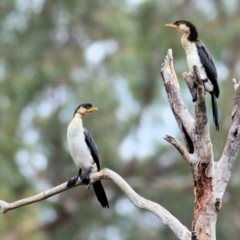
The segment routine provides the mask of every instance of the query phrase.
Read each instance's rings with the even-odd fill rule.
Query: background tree
[[[66,129],[75,108],[81,102],[91,102],[99,108],[96,118],[89,118],[86,125],[94,137],[101,153],[102,166],[112,169],[120,174],[141,195],[163,205],[185,225],[190,226],[192,218],[193,198],[191,174],[180,158],[162,138],[168,133],[179,139],[177,126],[170,110],[160,77],[159,70],[167,49],[173,48],[177,75],[187,70],[185,55],[180,42],[181,33],[170,33],[164,27],[165,23],[181,19],[189,20],[197,26],[203,40],[211,51],[216,63],[219,77],[221,93],[219,102],[221,131],[217,133],[211,123],[211,133],[215,156],[219,158],[224,145],[230,123],[233,94],[232,84],[228,80],[240,74],[238,67],[239,61],[238,26],[240,9],[238,1],[212,1],[203,6],[199,1],[181,1],[161,2],[153,0],[147,1],[43,1],[5,1],[0,2],[0,57],[0,111],[1,115],[0,150],[1,161],[0,174],[1,184],[0,198],[11,201],[28,196],[67,180],[76,171],[69,154],[66,142]],[[173,233],[159,220],[149,213],[136,209],[114,185],[105,181],[104,183],[109,197],[111,210],[101,209],[92,192],[75,188],[49,200],[8,213],[0,218],[1,239],[53,239],[57,238],[66,239],[94,239],[96,235],[100,239],[152,239],[175,239]],[[217,228],[217,239],[237,239],[240,230],[238,208],[239,177],[237,173],[240,167],[237,161],[223,203],[223,208],[219,216]],[[186,88],[182,87],[185,103],[193,109],[191,98]],[[100,214],[96,219],[92,212]],[[226,219],[232,223],[226,225]]]

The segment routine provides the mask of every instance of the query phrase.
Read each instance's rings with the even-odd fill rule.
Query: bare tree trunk
[[[189,165],[192,172],[194,184],[194,211],[191,232],[177,219],[168,211],[159,204],[155,203],[140,196],[116,173],[108,169],[104,169],[97,173],[91,173],[91,184],[102,179],[108,179],[113,181],[126,195],[135,206],[151,212],[161,219],[174,233],[178,239],[185,240],[216,240],[216,235],[215,231],[218,214],[221,208],[222,198],[230,178],[232,169],[238,153],[240,144],[240,86],[234,79],[234,84],[235,94],[232,115],[232,123],[228,135],[227,141],[221,157],[218,161],[214,161],[211,139],[210,139],[206,105],[205,102],[205,92],[197,68],[194,68],[194,76],[187,73],[182,74],[191,94],[197,93],[198,98],[195,104],[195,118],[192,117],[185,106],[181,97],[179,84],[174,70],[172,52],[170,48],[165,59],[161,71],[165,88],[171,108],[175,117],[185,142],[186,147],[176,139],[170,136],[166,136],[165,140],[173,145],[179,152]],[[20,200],[10,203],[0,200],[0,204],[3,213],[13,209],[43,200],[61,192],[68,190],[66,182],[60,185],[31,197]],[[74,187],[82,184],[81,178],[79,179]],[[197,88],[192,87],[195,81]]]

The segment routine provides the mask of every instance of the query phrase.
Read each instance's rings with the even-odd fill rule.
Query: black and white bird
[[[75,111],[73,118],[68,127],[67,133],[67,137],[69,149],[74,162],[78,169],[79,170],[77,175],[73,177],[68,180],[67,186],[70,187],[76,184],[79,177],[84,183],[89,184],[90,178],[90,174],[96,172],[100,171],[100,167],[99,154],[97,147],[92,137],[88,131],[83,126],[82,117],[87,115],[94,111],[98,110],[98,108],[89,103],[85,103],[78,106]],[[93,185],[94,190],[98,200],[104,208],[109,207],[108,201],[103,187],[101,181],[96,181]],[[83,169],[85,173],[81,175]]]
[[[211,95],[212,106],[213,118],[216,128],[216,130],[219,130],[219,116],[217,103],[217,99],[220,93],[219,87],[217,79],[217,73],[216,68],[211,55],[206,47],[203,42],[198,39],[198,33],[196,28],[193,24],[188,21],[183,20],[179,20],[171,24],[167,24],[164,26],[172,27],[184,33],[181,40],[182,45],[185,50],[187,57],[187,61],[188,67],[190,72],[193,72],[193,67],[195,64],[198,68],[202,80],[204,85],[205,91],[210,93]],[[197,97],[196,98],[192,101],[196,101]]]

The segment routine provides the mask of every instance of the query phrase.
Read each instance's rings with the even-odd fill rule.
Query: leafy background
[[[90,102],[99,107],[99,111],[84,119],[84,123],[94,137],[101,155],[101,166],[109,168],[120,174],[141,196],[160,203],[190,229],[193,212],[193,185],[190,169],[177,152],[162,139],[167,133],[181,140],[180,134],[170,109],[159,72],[168,48],[173,48],[176,70],[179,80],[184,101],[193,114],[193,106],[190,95],[182,80],[181,73],[187,70],[185,54],[180,42],[181,34],[173,29],[163,27],[167,23],[181,19],[189,20],[197,26],[201,38],[211,51],[217,67],[221,92],[219,101],[220,117],[220,132],[215,131],[212,116],[209,109],[209,119],[214,152],[216,161],[221,156],[231,121],[231,111],[234,93],[231,78],[240,76],[240,39],[239,35],[240,15],[239,0],[213,0],[209,1],[185,0],[159,1],[155,0],[90,1],[2,0],[0,4],[0,137],[0,199],[10,202],[30,196],[66,181],[70,177],[76,174],[77,170],[69,154],[66,139],[66,130],[75,109],[80,103]],[[175,235],[156,217],[150,213],[135,208],[118,188],[111,181],[103,181],[110,203],[110,209],[102,209],[91,188],[88,192],[84,187],[75,188],[44,201],[9,212],[0,216],[0,238],[5,240],[26,239],[38,240],[51,239],[73,239],[135,240],[176,239]],[[239,176],[240,166],[237,160],[229,185],[225,194],[217,225],[217,239],[239,239],[240,229]]]

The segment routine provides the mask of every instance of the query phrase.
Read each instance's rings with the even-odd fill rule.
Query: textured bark
[[[172,137],[168,136],[165,139],[177,148],[177,149],[190,166],[192,171],[194,186],[194,211],[192,225],[192,239],[201,240],[212,240],[216,239],[216,231],[215,233],[217,218],[218,214],[221,208],[221,204],[223,195],[228,183],[234,163],[237,157],[240,143],[240,113],[239,109],[240,105],[240,88],[234,79],[235,96],[232,117],[232,123],[229,132],[227,141],[221,158],[215,162],[214,159],[208,124],[207,109],[205,102],[205,94],[203,85],[196,67],[194,67],[194,75],[184,72],[183,77],[193,97],[197,91],[198,97],[195,106],[195,121],[187,110],[181,98],[179,86],[176,82],[176,76],[173,65],[172,51],[170,49],[165,59],[161,72],[170,105],[185,141],[187,150],[177,140]],[[194,89],[193,84],[195,81],[197,87]],[[174,93],[174,99],[172,96]]]

